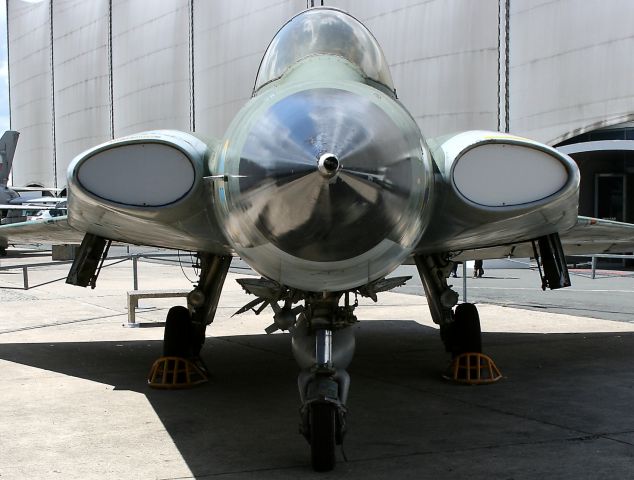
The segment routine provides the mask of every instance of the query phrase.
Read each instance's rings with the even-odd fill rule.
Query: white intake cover
[[[137,144],[127,144],[100,151],[84,160],[78,168],[77,177],[80,184],[89,192],[104,199],[126,205],[148,207],[154,207],[173,203],[185,196],[194,187],[195,173],[194,166],[185,154],[178,149],[162,143],[141,143]]]
[[[457,193],[468,201],[483,207],[495,208],[514,207],[540,201],[563,190],[570,179],[573,161],[563,154],[548,146],[530,140],[499,132],[469,131],[457,135],[444,142],[441,147],[444,152],[446,168],[450,169],[453,186]]]
[[[461,194],[472,202],[486,206],[495,207],[519,205],[543,199],[561,190],[568,180],[568,174],[564,165],[556,158],[540,150],[519,145],[501,144],[484,144],[471,149],[456,161],[453,178],[456,187]]]

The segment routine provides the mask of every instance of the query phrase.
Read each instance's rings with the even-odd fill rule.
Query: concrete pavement
[[[634,343],[634,325],[627,322],[531,311],[495,305],[479,305],[486,352],[493,356],[505,377],[499,384],[482,387],[455,386],[439,379],[447,360],[428,312],[424,297],[395,293],[380,294],[378,305],[365,300],[357,311],[357,352],[351,368],[350,430],[345,443],[346,463],[340,452],[336,471],[317,475],[310,470],[308,445],[297,432],[299,403],[295,384],[297,371],[286,334],[263,335],[263,328],[270,323],[270,314],[229,316],[250,299],[235,282],[236,274],[230,274],[203,355],[214,376],[208,385],[187,391],[167,392],[150,390],[144,380],[152,361],[161,354],[162,322],[168,308],[184,299],[147,300],[136,316],[144,328],[122,328],[126,320],[125,291],[132,287],[129,261],[103,270],[96,291],[54,283],[23,292],[20,275],[0,272],[0,345],[0,478],[102,478],[225,478],[229,479],[340,478],[440,479],[481,478],[630,478],[634,472],[634,369],[630,368]],[[142,262],[139,268],[141,288],[189,288],[179,266]],[[65,276],[68,265],[32,271],[32,285]],[[23,258],[2,259],[0,265],[23,262]]]

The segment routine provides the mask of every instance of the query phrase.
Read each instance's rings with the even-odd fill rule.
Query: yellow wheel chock
[[[485,354],[468,352],[461,354],[454,358],[446,373],[442,376],[446,379],[465,384],[474,385],[487,384],[494,383],[501,379],[502,375],[492,359]]]
[[[148,376],[148,385],[153,388],[168,389],[175,389],[190,388],[207,382],[209,379],[206,369],[201,361],[195,362],[186,358],[170,356],[164,356],[156,360],[152,366]]]

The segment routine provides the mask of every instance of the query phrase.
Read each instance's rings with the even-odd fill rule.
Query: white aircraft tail
[[[4,133],[0,139],[0,186],[7,186],[9,176],[12,166],[13,159],[19,135],[19,132],[9,130]]]

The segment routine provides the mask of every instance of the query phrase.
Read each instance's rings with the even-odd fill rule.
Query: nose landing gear
[[[345,434],[346,406],[350,383],[350,378],[346,370],[353,357],[355,345],[354,333],[349,327],[357,321],[353,313],[354,306],[350,306],[346,296],[346,306],[338,306],[339,294],[329,294],[319,299],[307,299],[307,306],[292,332],[292,347],[295,358],[302,369],[298,377],[298,385],[302,405],[300,411],[301,418],[300,431],[310,444],[312,466],[315,471],[329,471],[335,467],[335,445],[341,445]]]
[[[317,293],[293,290],[268,279],[237,279],[245,291],[258,297],[238,310],[236,314],[252,311],[259,315],[269,304],[275,312],[274,323],[266,329],[267,333],[272,333],[280,329],[290,331],[292,338],[292,352],[299,366],[298,385],[301,403],[300,414],[300,432],[310,444],[313,469],[317,471],[331,471],[336,463],[335,449],[337,445],[342,445],[346,430],[347,401],[350,384],[350,377],[346,370],[354,355],[355,345],[354,331],[350,327],[357,322],[354,311],[357,305],[356,294],[377,301],[377,294],[404,284],[410,277],[382,278],[353,291]],[[355,294],[355,303],[350,303],[350,294]],[[292,306],[303,301],[304,306]],[[343,305],[338,304],[343,297]]]

